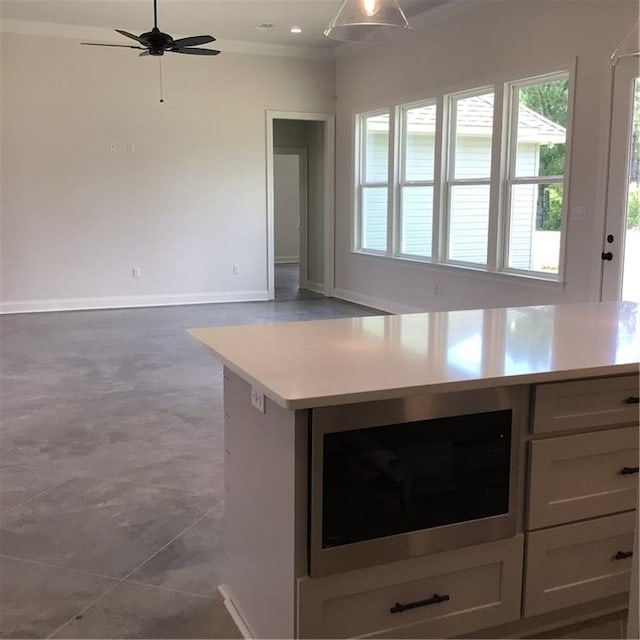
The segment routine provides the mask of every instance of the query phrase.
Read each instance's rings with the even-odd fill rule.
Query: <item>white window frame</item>
[[[438,147],[439,131],[441,127],[441,117],[442,103],[436,98],[432,98],[413,103],[405,104],[398,107],[399,148],[398,155],[398,173],[396,203],[397,217],[397,244],[395,248],[395,256],[431,262],[438,251],[437,237],[433,230],[436,226],[436,221],[438,208],[437,204],[436,187],[439,183],[438,176],[438,168],[440,156]],[[407,180],[406,175],[407,141],[408,137],[407,126],[407,112],[418,108],[435,106],[436,111],[434,137],[434,172],[431,180]],[[402,240],[404,221],[402,195],[405,187],[429,187],[433,188],[432,205],[432,227],[431,250],[430,255],[416,254],[402,251]]]
[[[354,159],[352,251],[380,258],[429,264],[438,269],[462,271],[482,277],[525,279],[545,287],[564,287],[564,281],[569,203],[569,185],[575,88],[575,64],[569,64],[550,72],[485,84],[481,86],[452,92],[432,93],[420,100],[354,114]],[[568,77],[568,107],[565,163],[563,176],[544,176],[515,178],[515,149],[517,145],[517,105],[514,97],[516,88]],[[558,184],[563,184],[563,201],[558,274],[508,267],[511,193],[513,184]],[[494,107],[491,152],[490,178],[454,179],[453,153],[456,119],[451,100],[490,93],[494,93]],[[490,190],[486,264],[449,259],[450,195],[452,185],[488,185]],[[413,108],[436,103],[434,181],[409,181],[405,180],[406,130],[406,112]],[[401,245],[402,186],[433,186],[433,208],[431,256],[403,253]],[[363,182],[366,155],[363,138],[363,126],[368,118],[377,115],[389,115],[388,176],[386,182]],[[363,248],[362,192],[366,187],[387,187],[387,250]]]
[[[441,254],[441,263],[474,269],[491,270],[489,247],[491,243],[490,232],[491,205],[495,186],[494,157],[494,142],[496,115],[496,106],[497,88],[491,85],[446,95],[446,103],[448,125],[446,135],[446,159],[442,181],[443,187],[443,198],[440,209],[441,225],[443,232]],[[494,96],[494,107],[492,123],[491,154],[489,176],[485,178],[477,178],[455,179],[455,147],[457,135],[457,102],[463,99],[486,94],[491,92]],[[487,237],[487,256],[484,263],[477,263],[450,259],[449,253],[451,198],[452,186],[482,186],[489,186],[489,206],[488,217],[489,227]]]
[[[507,159],[503,190],[504,204],[502,212],[502,248],[499,269],[505,273],[554,281],[564,281],[564,260],[567,228],[569,159],[570,155],[574,88],[574,75],[571,68],[563,71],[546,74],[506,83],[505,87],[509,102],[509,122]],[[568,89],[567,120],[565,146],[565,156],[563,174],[558,176],[516,176],[518,133],[519,101],[517,97],[518,89],[563,79],[567,79]],[[539,185],[541,184],[561,184],[563,188],[558,273],[514,268],[509,266],[511,207],[513,187],[517,185]]]
[[[356,251],[368,254],[386,256],[390,254],[389,248],[392,244],[392,239],[390,231],[390,221],[393,217],[393,190],[392,169],[394,162],[393,144],[394,118],[394,111],[390,109],[378,109],[356,115],[356,142],[357,156],[355,188],[356,217],[355,244]],[[365,232],[363,218],[363,193],[366,188],[387,188],[387,246],[386,250],[380,250],[364,247],[364,236]],[[385,115],[389,116],[389,143],[387,151],[387,174],[386,181],[369,182],[365,180],[367,174],[366,169],[366,150],[367,138],[365,129],[368,118]]]

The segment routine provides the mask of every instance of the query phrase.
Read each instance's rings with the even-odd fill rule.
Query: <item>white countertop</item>
[[[627,302],[606,302],[377,316],[341,319],[194,329],[188,332],[209,347],[221,362],[285,409],[298,409],[405,396],[430,391],[448,391],[636,372],[640,361],[640,305]]]

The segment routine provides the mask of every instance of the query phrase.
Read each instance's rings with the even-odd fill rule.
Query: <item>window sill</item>
[[[433,263],[426,260],[402,256],[391,256],[359,250],[351,250],[352,255],[363,256],[371,260],[406,266],[427,271],[432,270],[445,274],[452,274],[479,279],[480,280],[524,285],[543,288],[549,290],[563,291],[565,287],[565,282],[561,280],[542,277],[532,273],[531,275],[521,273],[489,271],[471,266],[456,264]]]

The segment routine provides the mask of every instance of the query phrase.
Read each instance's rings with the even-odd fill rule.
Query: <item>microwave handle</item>
[[[416,608],[444,602],[450,600],[450,595],[442,595],[434,594],[432,598],[427,599],[406,604],[397,603],[392,607],[390,609],[390,614],[399,613]]]

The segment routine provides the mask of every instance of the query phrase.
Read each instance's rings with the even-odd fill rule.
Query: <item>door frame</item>
[[[324,122],[324,183],[323,187],[324,199],[324,272],[323,295],[329,296],[333,293],[335,273],[334,261],[335,257],[334,239],[335,219],[334,194],[335,174],[334,158],[335,154],[335,115],[330,113],[278,111],[266,110],[266,175],[267,215],[267,279],[269,299],[275,299],[275,249],[274,226],[274,169],[273,164],[274,144],[273,133],[274,119],[310,121]]]
[[[606,174],[605,213],[602,243],[602,253],[610,251],[613,255],[611,261],[601,260],[600,301],[621,299],[625,250],[626,222],[631,132],[632,126],[634,92],[634,79],[639,77],[637,53],[620,58],[611,68],[609,123],[608,155]],[[614,241],[611,245],[607,240],[607,235],[613,235]]]

